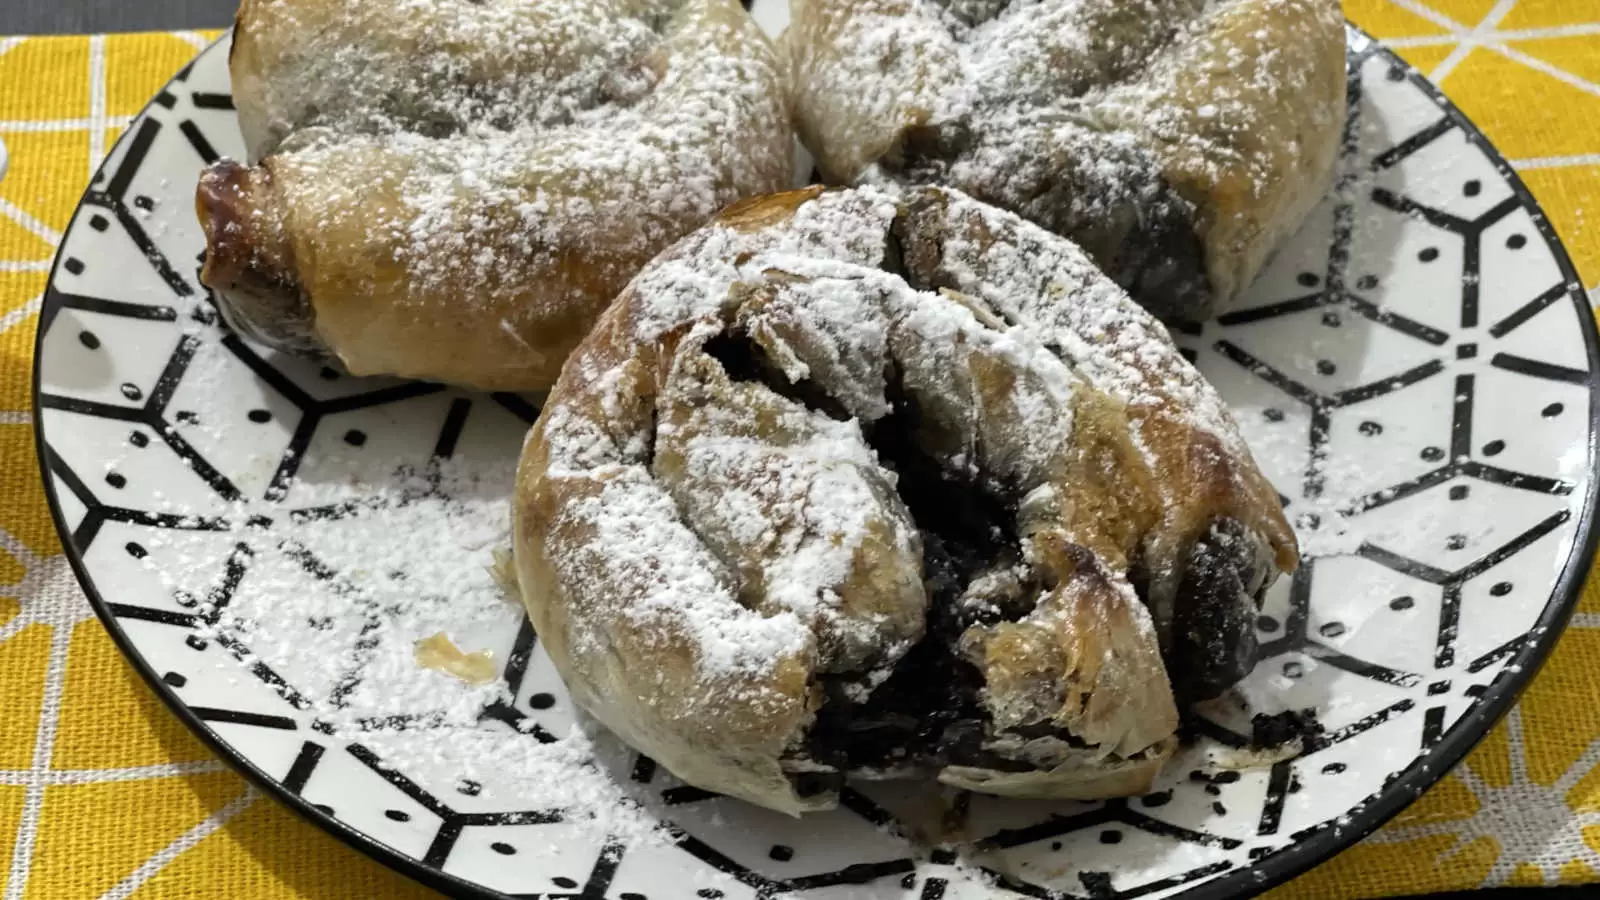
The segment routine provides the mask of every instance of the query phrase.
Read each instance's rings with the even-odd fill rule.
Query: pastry
[[[1025,797],[1097,798],[1141,793],[1175,747],[1178,704],[1217,695],[1252,663],[1255,606],[1269,582],[1297,563],[1293,534],[1215,392],[1179,354],[1165,331],[1068,241],[952,190],[812,189],[743,201],[666,251],[634,278],[569,359],[523,451],[513,505],[514,573],[537,633],[578,705],[687,782],[792,814],[833,805],[843,777],[930,777],[961,788]]]
[[[208,244],[202,279],[235,329],[282,350],[337,358],[354,374],[391,374],[489,389],[543,390],[552,383],[565,356],[634,272],[656,253],[736,199],[785,187],[792,174],[793,145],[776,51],[735,0],[524,0],[409,2],[398,0],[247,0],[240,9],[231,64],[235,100],[254,165],[223,161],[203,173],[196,200]]]
[[[785,35],[800,136],[831,183],[948,184],[1071,238],[1138,301],[1167,320],[1203,321],[1232,302],[1329,188],[1346,112],[1345,41],[1338,0],[791,0],[792,25]]]

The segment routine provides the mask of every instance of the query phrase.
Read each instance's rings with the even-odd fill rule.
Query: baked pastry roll
[[[786,39],[800,135],[829,181],[950,185],[1071,238],[1142,304],[1166,319],[1199,321],[1224,308],[1242,291],[1328,188],[1346,113],[1345,41],[1339,0],[793,0]]]
[[[932,777],[961,788],[1026,797],[1096,798],[1141,793],[1176,746],[1177,701],[1215,696],[1252,663],[1254,607],[1267,584],[1297,562],[1292,532],[1219,399],[1155,323],[1068,241],[953,191],[927,187],[895,199],[875,189],[808,189],[744,201],[669,249],[637,275],[570,358],[523,450],[514,501],[514,571],[538,634],[577,702],[629,743],[690,783],[789,813],[833,806],[843,777]]]
[[[490,389],[543,390],[553,382],[563,359],[631,275],[655,254],[738,198],[784,188],[792,174],[793,143],[776,51],[735,0],[601,0],[402,3],[391,0],[249,0],[241,7],[231,62],[236,104],[256,165],[220,162],[202,175],[196,202],[208,245],[203,277],[233,327],[281,350],[337,357],[352,373],[398,375]]]

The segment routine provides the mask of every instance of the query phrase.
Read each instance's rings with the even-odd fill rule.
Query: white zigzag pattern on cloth
[[[1600,824],[1600,812],[1572,812],[1565,797],[1600,761],[1600,740],[1595,740],[1553,784],[1547,786],[1531,780],[1527,767],[1521,706],[1514,707],[1505,719],[1511,779],[1506,786],[1491,785],[1464,763],[1451,775],[1473,794],[1478,809],[1469,817],[1410,825],[1390,825],[1366,839],[1377,844],[1396,844],[1442,834],[1457,838],[1434,862],[1442,862],[1472,841],[1486,836],[1495,840],[1499,855],[1484,880],[1484,886],[1506,885],[1517,868],[1524,863],[1538,868],[1546,882],[1560,881],[1560,869],[1576,860],[1600,872],[1600,855],[1584,839],[1583,830]]]

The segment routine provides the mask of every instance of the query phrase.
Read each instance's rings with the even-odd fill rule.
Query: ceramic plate
[[[1245,686],[1255,715],[1213,710],[1149,796],[1098,805],[972,801],[963,843],[935,848],[906,838],[928,818],[929,796],[899,786],[857,785],[839,811],[793,820],[691,789],[583,727],[520,611],[487,593],[481,564],[503,535],[504,492],[533,407],[524,397],[460,394],[430,385],[358,379],[261,349],[227,332],[195,274],[203,243],[191,206],[201,164],[243,150],[229,99],[226,42],[210,48],[151,102],[94,178],[62,245],[37,333],[36,422],[45,483],[69,558],[105,625],[165,702],[220,753],[299,812],[383,862],[457,895],[670,898],[993,896],[994,889],[1032,895],[1237,897],[1292,876],[1373,830],[1456,763],[1510,704],[1559,636],[1593,552],[1591,512],[1595,480],[1595,324],[1568,258],[1526,188],[1471,123],[1401,61],[1350,33],[1351,116],[1339,184],[1236,309],[1180,339],[1228,400],[1302,536],[1306,563],[1274,589],[1259,618],[1262,658]],[[504,680],[475,692],[417,679],[409,648],[424,624],[494,657]],[[1239,748],[1286,710],[1315,721],[1297,756],[1240,767]]]

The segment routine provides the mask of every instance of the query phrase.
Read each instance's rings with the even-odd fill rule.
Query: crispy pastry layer
[[[843,777],[931,777],[965,788],[1015,796],[1095,798],[1142,792],[1175,746],[1176,700],[1213,696],[1240,677],[1253,652],[1254,605],[1267,584],[1297,563],[1293,534],[1215,392],[1180,355],[1165,331],[1068,241],[953,191],[928,187],[896,200],[875,190],[827,191],[817,188],[746,201],[668,250],[636,277],[570,359],[524,449],[515,499],[515,562],[524,601],[548,651],[578,702],[618,734],[689,782],[791,813],[833,805]]]

